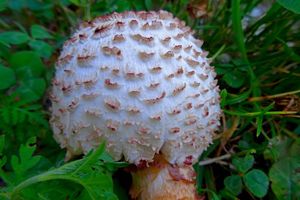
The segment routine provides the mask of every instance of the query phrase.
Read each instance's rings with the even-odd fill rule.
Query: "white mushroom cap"
[[[138,164],[152,161],[155,154],[162,153],[166,160],[172,164],[184,165],[194,163],[198,157],[212,141],[212,135],[219,125],[220,110],[219,101],[219,89],[217,85],[216,74],[207,57],[207,52],[201,49],[202,41],[194,38],[192,30],[181,21],[164,11],[157,12],[135,12],[115,13],[97,18],[89,22],[83,23],[70,39],[65,43],[57,64],[51,96],[52,102],[52,117],[50,121],[54,132],[55,139],[60,143],[62,148],[66,148],[69,156],[86,153],[91,149],[97,147],[101,141],[106,141],[108,152],[118,161],[123,155],[128,162]]]

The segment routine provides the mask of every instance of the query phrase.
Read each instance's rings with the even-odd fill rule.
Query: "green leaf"
[[[36,138],[32,138],[28,140],[28,141],[25,145],[21,145],[21,146],[19,150],[19,157],[18,157],[14,155],[12,156],[11,163],[13,169],[16,175],[16,179],[18,179],[14,181],[18,182],[21,178],[22,179],[26,177],[26,171],[32,168],[33,167],[40,161],[41,157],[42,156],[33,156],[33,154],[36,149],[36,144],[35,146]]]
[[[81,0],[69,0],[69,1],[77,6],[82,6],[82,4]]]
[[[3,178],[1,175],[2,175],[2,167],[6,164],[7,158],[5,155],[3,157],[3,152],[5,144],[5,135],[0,135],[0,177]]]
[[[232,175],[227,177],[226,177],[224,181],[225,188],[229,191],[234,195],[236,195],[236,196],[240,194],[242,190],[242,180],[240,176],[236,175]]]
[[[228,94],[227,90],[225,89],[223,89],[220,93],[221,99],[221,103],[220,103],[222,108],[226,105],[226,101]]]
[[[16,80],[15,74],[13,70],[11,68],[5,67],[0,65],[0,90],[9,88],[11,86],[14,84],[15,84]]]
[[[265,196],[267,193],[269,185],[269,181],[267,175],[262,171],[257,169],[253,169],[243,176],[243,178],[245,185],[253,195],[260,198]]]
[[[244,74],[238,71],[227,72],[223,77],[223,80],[231,87],[235,88],[239,88],[240,87],[244,84],[245,78]]]
[[[49,39],[53,38],[44,27],[36,24],[35,24],[33,25],[32,25],[30,29],[31,35],[34,39]]]
[[[276,161],[271,168],[269,172],[269,176],[271,181],[271,187],[274,193],[278,199],[300,199],[300,160],[299,156],[300,148],[300,144],[299,140],[295,140],[288,138],[277,137],[270,140],[269,149],[264,152],[265,157],[274,161]]]
[[[9,63],[13,70],[14,69],[18,78],[22,80],[26,79],[30,79],[34,77],[40,77],[43,73],[45,70],[45,68],[38,54],[32,51],[21,51],[14,54],[9,58]]]
[[[0,34],[0,42],[11,44],[17,45],[22,44],[28,42],[30,38],[26,33],[15,31],[9,31],[1,33]]]
[[[45,58],[49,58],[52,55],[54,48],[47,43],[43,41],[37,40],[32,40],[29,42],[29,46],[40,56]]]
[[[300,14],[300,1],[298,0],[277,0],[278,3],[282,6],[289,10],[294,12],[295,13]]]
[[[260,135],[263,130],[263,115],[261,115],[256,118],[256,123],[257,127],[256,134],[257,137]]]
[[[21,9],[26,7],[26,0],[14,0],[12,1],[8,1],[8,5],[10,9],[18,11],[22,10]]]
[[[17,94],[20,98],[21,101],[29,103],[40,99],[43,95],[46,89],[46,83],[44,79],[40,78],[34,78],[30,80],[25,80],[21,82],[20,81],[20,86],[16,89],[15,94]]]
[[[68,163],[59,168],[52,170],[26,180],[15,187],[11,194],[12,199],[18,196],[22,190],[34,184],[41,182],[47,181],[62,180],[81,185],[85,190],[90,199],[95,200],[104,200],[108,199],[117,200],[117,196],[113,192],[113,185],[112,178],[110,173],[104,172],[102,167],[106,164],[100,158],[103,153],[105,148],[105,144],[103,144],[93,152],[90,153],[82,159]]]
[[[7,0],[0,0],[0,12],[6,9],[7,5]]]
[[[253,166],[254,162],[254,157],[252,155],[248,154],[243,158],[238,157],[234,157],[232,160],[232,162],[233,164],[240,173],[245,173]]]
[[[153,8],[153,4],[152,0],[144,0],[146,9],[148,10],[152,10]]]
[[[0,156],[2,156],[3,148],[4,150],[5,139],[5,135],[0,135]]]
[[[278,199],[288,200],[295,199],[300,199],[300,158],[298,157],[286,157],[275,163],[271,168],[269,172],[270,182],[271,180],[271,186],[272,190]]]

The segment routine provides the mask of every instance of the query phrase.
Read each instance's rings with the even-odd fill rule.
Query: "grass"
[[[201,156],[198,163],[194,166],[197,172],[197,186],[199,193],[209,199],[300,199],[299,173],[300,163],[299,155],[300,149],[300,77],[300,22],[299,18],[300,6],[281,0],[277,2],[256,0],[252,1],[233,0],[229,1],[218,0],[195,1],[179,0],[169,1],[157,0],[153,1],[105,0],[100,1],[88,0],[39,1],[35,0],[0,0],[0,136],[0,199],[11,199],[25,199],[128,199],[127,192],[113,173],[125,164],[115,162],[104,152],[99,150],[78,161],[66,165],[63,160],[65,152],[61,150],[53,139],[48,123],[49,114],[47,110],[49,103],[46,97],[47,89],[50,85],[56,59],[63,43],[81,20],[88,19],[115,11],[120,12],[128,10],[153,10],[166,9],[184,21],[196,31],[196,36],[204,40],[204,49],[209,51],[218,76],[222,99],[221,104],[224,114],[222,118],[222,126],[213,143]],[[60,171],[66,180],[53,179],[37,184],[30,181],[56,170],[66,170],[65,166],[72,166],[70,171]],[[99,175],[90,180],[74,172],[79,171],[89,177],[93,174],[95,169]],[[258,7],[263,10],[259,16],[253,14]],[[99,185],[98,189],[91,186],[89,180]],[[88,165],[78,164],[90,160]],[[99,163],[99,158],[105,161]]]

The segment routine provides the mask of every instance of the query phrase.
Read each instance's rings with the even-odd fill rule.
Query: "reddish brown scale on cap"
[[[93,79],[86,80],[82,82],[85,88],[90,88],[94,86],[97,82],[98,81],[97,78],[93,78]]]
[[[182,45],[176,45],[173,47],[173,51],[178,52],[182,49]]]
[[[189,66],[194,67],[195,67],[201,63],[192,59],[187,58],[187,59],[184,60],[188,63]]]
[[[109,130],[114,132],[118,130],[119,126],[119,122],[118,121],[108,120],[107,119],[106,126],[108,130],[109,128]]]
[[[131,20],[129,23],[129,25],[130,27],[135,29],[135,27],[136,29],[138,25],[138,21],[136,20]]]
[[[86,41],[88,37],[86,34],[82,33],[78,35],[80,42]]]
[[[86,109],[85,112],[87,115],[95,117],[99,117],[101,114],[100,110],[93,108],[88,108],[90,109]]]
[[[120,109],[121,105],[121,103],[116,99],[105,99],[104,102],[106,107],[113,111],[118,111]]]
[[[63,84],[61,88],[61,89],[64,94],[68,94],[71,93],[72,89],[72,85],[69,85]]]
[[[173,37],[177,40],[183,39],[182,38],[186,35],[183,33],[179,33],[175,36]]]
[[[173,73],[169,74],[166,76],[166,79],[171,79],[175,77],[175,74]]]
[[[127,126],[131,126],[134,125],[134,122],[129,120],[125,120],[123,123],[123,125]]]
[[[200,86],[200,82],[194,81],[193,82],[189,84],[193,87],[199,87]]]
[[[183,67],[181,67],[177,69],[176,74],[176,75],[180,75],[184,73]]]
[[[138,13],[137,11],[137,16],[141,19],[143,20],[152,19],[154,18],[156,14],[154,14],[156,13],[151,11],[149,12],[143,11],[139,11]]]
[[[197,58],[201,55],[201,52],[194,49],[193,50],[193,55],[196,59]]]
[[[106,65],[102,65],[101,67],[100,65],[100,70],[102,71],[106,71],[110,68]]]
[[[169,59],[174,57],[174,52],[172,51],[168,51],[164,53],[161,55],[162,58]]]
[[[118,68],[113,68],[112,70],[112,74],[117,76],[118,74],[119,76],[120,69]]]
[[[152,82],[154,83],[150,83],[150,86],[149,84],[148,88],[153,89],[157,88],[160,84],[159,82]]]
[[[124,41],[125,41],[125,36],[124,38],[123,34],[116,34],[113,39],[113,42],[116,43],[120,43]]]
[[[129,95],[132,96],[137,96],[141,93],[141,89],[139,88],[135,89],[132,89],[128,91]]]
[[[173,22],[172,22],[168,25],[170,26],[167,26],[168,29],[173,30],[176,28],[177,28],[177,24]]]
[[[119,21],[118,20],[115,24],[115,27],[119,30],[123,30],[125,26],[125,22]]]
[[[140,72],[135,72],[127,71],[129,72],[125,72],[125,75],[127,79],[144,78],[142,77],[144,77],[144,73]]]
[[[182,59],[182,56],[181,55],[177,57],[176,60],[178,60],[178,61]]]
[[[52,94],[54,93],[49,93],[49,97],[52,102],[57,103],[60,101],[60,100],[57,95]]]
[[[208,89],[202,88],[200,92],[201,94],[205,94],[210,90]]]
[[[143,51],[139,52],[139,57],[143,60],[147,60],[153,57],[154,55],[154,53],[152,52],[146,52]]]
[[[172,127],[174,128],[170,128],[169,131],[171,133],[176,134],[174,133],[179,133],[180,132],[180,128],[178,127]]]
[[[147,21],[146,23],[142,25],[142,30],[149,30],[150,29],[150,25]]]
[[[98,27],[94,30],[93,37],[97,37],[96,38],[100,36],[100,37],[105,33],[106,33],[110,30],[112,29],[112,25],[110,24],[108,25],[103,25]]]
[[[186,87],[186,83],[183,84],[177,87],[172,91],[172,95],[174,96],[178,94],[183,91]]]
[[[75,111],[73,110],[78,107],[79,103],[79,99],[78,98],[74,98],[67,107],[68,111],[73,112],[71,111]]]
[[[130,106],[127,108],[127,112],[129,112],[131,114],[136,114],[140,113],[140,109],[138,107],[134,106]]]
[[[113,82],[109,79],[105,79],[105,81],[104,82],[106,87],[113,89],[115,89],[119,87],[119,84],[117,82]]]
[[[53,78],[51,82],[52,85],[55,86],[59,86],[61,83],[61,81],[57,80],[59,79]]]
[[[207,74],[198,74],[198,77],[203,81],[207,80],[208,76]]]
[[[153,104],[157,103],[165,97],[166,93],[167,92],[162,92],[162,94],[158,97],[151,99],[145,99],[144,102],[148,104]]]
[[[81,65],[87,66],[83,64],[85,64],[92,60],[95,56],[94,55],[84,54],[80,54],[82,55],[78,54],[77,58],[77,62],[80,66]]]
[[[116,47],[103,46],[102,48],[102,52],[106,55],[111,56],[109,55],[113,55],[115,56],[119,59],[123,58],[122,57],[122,53],[120,49]]]
[[[166,37],[163,39],[161,39],[161,43],[165,45],[169,44],[169,43],[171,39],[171,37]]]
[[[195,74],[195,71],[193,69],[192,71],[188,71],[186,75],[189,76],[191,76]]]
[[[65,74],[68,76],[70,76],[74,74],[74,71],[71,69],[64,69]]]
[[[65,65],[69,63],[73,58],[73,55],[70,55],[68,54],[63,57],[59,58],[58,63],[57,61],[57,66]]]
[[[154,40],[154,38],[152,37],[147,37],[143,36],[140,34],[133,34],[135,35],[131,35],[131,38],[136,41],[140,42],[147,45],[152,45]]]
[[[197,121],[197,117],[192,115],[190,116],[188,116],[185,121],[185,125],[189,125],[188,126],[196,123]]]
[[[190,45],[184,48],[184,51],[188,53],[188,51],[189,53],[192,48],[192,46]]]
[[[156,114],[151,116],[150,115],[150,119],[158,121],[162,120],[161,119],[161,114]]]
[[[65,108],[59,108],[58,111],[62,114],[63,114],[68,110]]]
[[[170,112],[167,113],[171,115],[176,115],[181,113],[181,109],[177,108],[172,109]]]
[[[195,104],[194,108],[199,109],[197,108],[202,108],[204,105],[204,103],[199,103]]]
[[[141,127],[139,127],[138,132],[138,134],[143,134],[141,135],[150,134],[151,133],[151,129],[147,127],[143,126]]]
[[[91,92],[89,93],[85,93],[81,95],[82,98],[86,100],[92,100],[100,95],[98,94],[100,93]]]
[[[193,108],[192,103],[188,102],[190,103],[185,104],[184,108],[188,110],[192,108],[192,106]]]
[[[160,21],[155,20],[151,22],[150,29],[154,30],[161,29],[163,25],[161,21]]]
[[[163,67],[157,66],[152,67],[150,70],[152,71],[150,72],[155,72],[156,73],[161,72],[162,68]]]
[[[127,142],[130,144],[139,144],[139,140],[133,137],[129,137],[131,138],[128,138]]]
[[[207,117],[209,114],[209,110],[207,106],[206,105],[203,109],[202,115],[203,117]]]

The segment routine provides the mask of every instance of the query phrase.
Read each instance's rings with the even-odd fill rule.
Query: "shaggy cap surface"
[[[138,165],[145,162],[151,162],[155,154],[161,153],[170,164],[187,165],[194,163],[198,157],[212,141],[212,135],[219,125],[220,110],[219,101],[219,90],[217,85],[216,74],[207,57],[208,53],[201,48],[203,41],[196,39],[193,35],[193,31],[182,22],[166,11],[152,12],[143,12],[134,12],[116,13],[96,18],[89,22],[84,22],[64,45],[56,67],[51,96],[52,104],[52,117],[50,121],[54,132],[54,137],[60,144],[62,148],[66,148],[69,156],[86,153],[91,149],[97,147],[101,141],[106,141],[108,152],[117,160],[124,158],[129,162]]]

